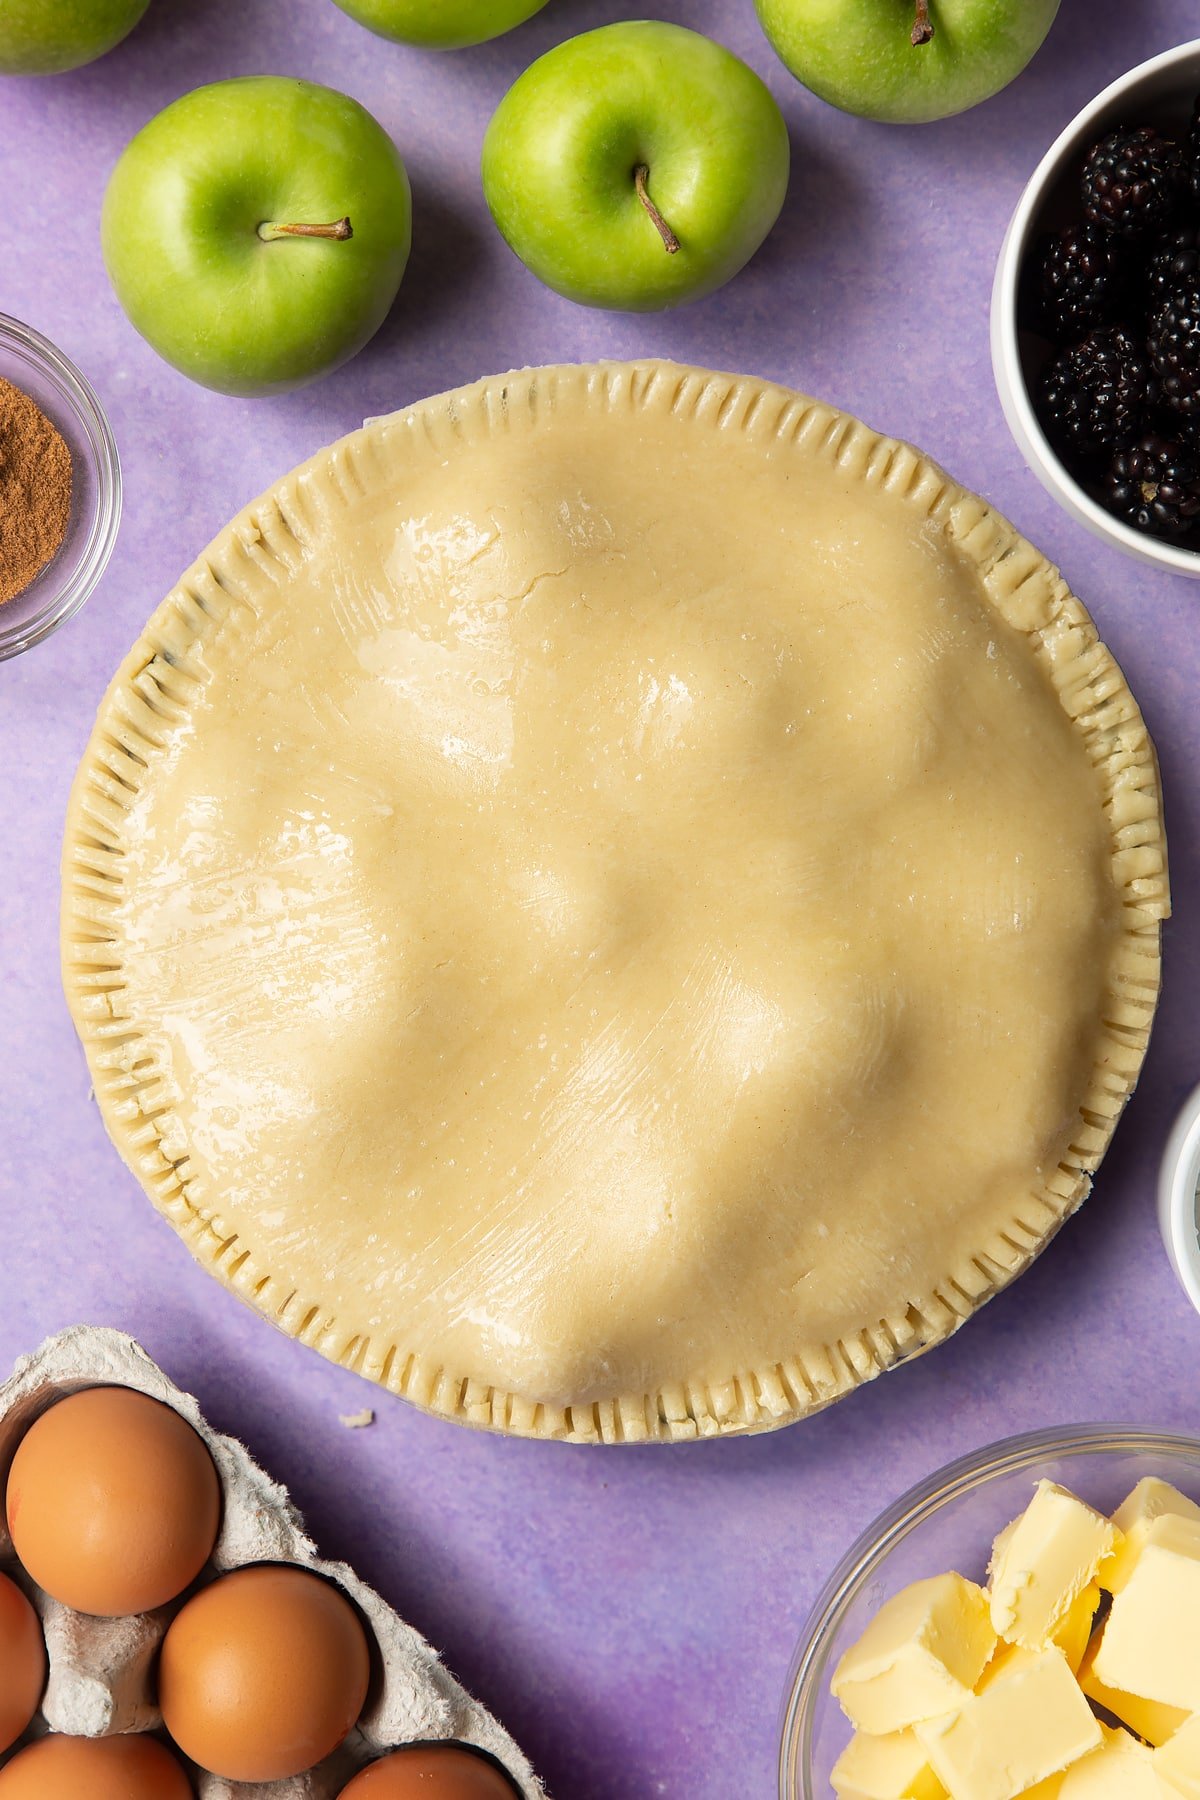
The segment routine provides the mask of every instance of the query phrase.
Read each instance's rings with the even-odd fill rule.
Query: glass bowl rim
[[[78,366],[43,333],[13,316],[0,311],[0,348],[11,345],[26,357],[67,400],[94,466],[95,494],[89,515],[80,524],[86,535],[76,567],[36,613],[7,627],[0,611],[0,661],[13,657],[41,642],[80,610],[96,587],[111,556],[117,537],[122,512],[123,488],[120,459],[112,428],[96,393]]]
[[[811,1753],[815,1703],[824,1676],[832,1633],[864,1581],[908,1533],[947,1504],[1005,1474],[1016,1473],[1040,1461],[1092,1453],[1188,1455],[1200,1462],[1200,1435],[1118,1423],[1102,1423],[1044,1428],[995,1440],[944,1465],[909,1488],[870,1523],[841,1558],[811,1607],[793,1657],[782,1705],[778,1775],[779,1800],[800,1800],[800,1790],[790,1785],[794,1769],[805,1770]]]

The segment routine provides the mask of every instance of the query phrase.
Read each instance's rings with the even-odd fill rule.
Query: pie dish
[[[110,687],[74,786],[65,845],[64,980],[109,1132],[151,1197],[205,1265],[282,1328],[430,1411],[503,1432],[591,1441],[667,1440],[765,1429],[802,1417],[942,1339],[1024,1268],[1082,1199],[1141,1066],[1156,1001],[1167,884],[1156,756],[1133,697],[1083,607],[1036,549],[920,454],[817,402],[760,381],[650,362],[532,370],[495,378],[372,423],[309,461],[232,521],[160,606]]]

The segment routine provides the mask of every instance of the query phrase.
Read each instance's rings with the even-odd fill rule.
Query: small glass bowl
[[[25,591],[0,606],[0,661],[16,655],[36,645],[79,611],[97,584],[110,557],[119,527],[122,493],[120,463],[113,434],[95,393],[78,369],[43,335],[14,319],[0,313],[0,376],[28,394],[61,432],[71,453],[73,466],[72,504],[66,535],[57,554]]]
[[[915,1580],[951,1569],[982,1581],[995,1535],[1025,1508],[1037,1479],[1058,1481],[1104,1512],[1114,1510],[1142,1476],[1163,1477],[1195,1498],[1200,1498],[1200,1438],[1118,1425],[1104,1424],[1049,1430],[1002,1440],[951,1464],[913,1488],[868,1528],[837,1568],[813,1609],[794,1659],[783,1711],[779,1775],[779,1800],[834,1800],[829,1774],[852,1731],[828,1687],[837,1663],[885,1600]]]

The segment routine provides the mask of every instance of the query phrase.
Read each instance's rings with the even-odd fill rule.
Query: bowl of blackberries
[[[1042,159],[1012,219],[997,268],[992,309],[992,358],[1000,397],[1011,429],[1031,469],[1066,509],[1085,526],[1139,559],[1200,578],[1200,40],[1167,52],[1122,77],[1079,114]]]

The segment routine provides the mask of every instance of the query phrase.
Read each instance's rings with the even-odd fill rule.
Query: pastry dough
[[[1142,1061],[1156,999],[1166,880],[1156,758],[1125,680],[1059,575],[1001,519],[916,452],[821,404],[758,381],[648,363],[537,370],[495,378],[370,424],[297,470],[225,529],[157,611],[109,690],[73,792],[65,855],[64,978],[109,1131],[153,1199],[208,1267],[287,1331],[432,1411],[511,1432],[609,1442],[762,1429],[801,1417],[942,1338],[1021,1270],[1082,1199]]]

